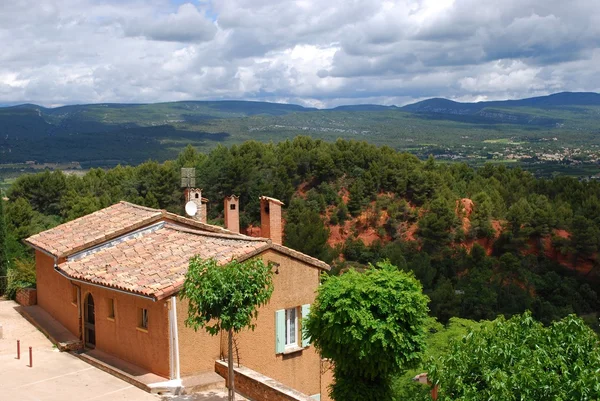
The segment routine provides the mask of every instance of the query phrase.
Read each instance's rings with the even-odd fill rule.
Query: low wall
[[[235,391],[247,398],[257,401],[315,401],[312,398],[266,376],[245,367],[242,366],[234,368]],[[228,372],[228,367],[227,362],[221,361],[215,361],[215,371],[227,380]]]
[[[18,289],[16,293],[16,302],[23,306],[31,306],[37,304],[37,290],[32,288],[25,288],[23,289]]]

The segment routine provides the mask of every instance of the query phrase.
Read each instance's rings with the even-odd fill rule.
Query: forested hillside
[[[209,201],[209,219],[218,224],[222,221],[223,197],[233,194],[240,195],[242,227],[257,225],[259,218],[259,195],[270,195],[285,202],[285,235],[287,245],[332,263],[334,273],[351,266],[357,267],[386,258],[402,269],[414,271],[431,300],[430,313],[444,323],[454,316],[472,319],[494,319],[499,313],[509,316],[530,309],[536,319],[546,323],[575,312],[597,329],[600,283],[597,254],[600,238],[600,183],[579,181],[568,177],[537,179],[527,172],[502,166],[487,165],[475,170],[464,164],[442,164],[430,159],[424,162],[413,155],[361,142],[341,140],[329,143],[303,136],[276,144],[267,144],[251,141],[230,147],[218,146],[206,155],[188,147],[174,160],[163,163],[147,162],[135,167],[117,167],[109,170],[93,169],[82,176],[66,175],[58,171],[22,176],[10,188],[4,210],[7,214],[10,257],[20,262],[32,256],[19,241],[33,233],[123,200],[182,213],[183,195],[179,185],[180,167],[196,167],[197,183]]]
[[[111,167],[121,164],[136,165],[150,158],[161,162],[174,158],[189,144],[206,153],[220,144],[229,146],[251,140],[278,143],[302,135],[333,142],[338,138],[360,140],[414,154],[423,159],[432,154],[439,159],[466,162],[473,166],[481,166],[486,160],[519,165],[541,176],[557,172],[588,177],[597,174],[600,157],[600,139],[598,128],[600,117],[600,95],[593,93],[561,93],[543,97],[510,101],[459,103],[444,99],[431,99],[403,107],[372,105],[355,105],[319,110],[296,105],[245,101],[190,101],[150,104],[92,104],[48,108],[30,104],[0,108],[0,186],[2,178],[15,176],[22,172],[45,167],[47,163],[61,163],[51,168],[68,168]]]

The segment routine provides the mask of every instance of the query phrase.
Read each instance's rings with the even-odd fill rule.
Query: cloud
[[[217,29],[215,25],[208,17],[204,15],[192,4],[187,3],[180,6],[176,12],[153,19],[146,18],[142,19],[138,18],[124,22],[124,31],[126,36],[143,37],[152,40],[178,42],[199,42],[208,41],[215,37]]]
[[[291,102],[322,107],[359,103],[403,104],[435,95],[461,100],[518,98],[567,90],[600,91],[600,3],[583,0],[375,0],[202,0],[178,1],[159,0],[21,0],[17,2],[3,2],[0,17],[0,40],[4,44],[0,57],[0,103],[32,101],[48,105],[82,102],[152,102],[191,99],[250,99]]]

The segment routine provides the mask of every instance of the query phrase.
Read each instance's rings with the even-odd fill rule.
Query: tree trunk
[[[228,338],[228,401],[234,401],[235,399],[234,371],[233,362],[233,345],[232,347],[233,339],[233,330],[230,328]]]

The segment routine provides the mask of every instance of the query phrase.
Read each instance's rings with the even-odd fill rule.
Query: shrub
[[[10,299],[15,299],[17,290],[23,288],[35,288],[36,284],[36,279],[35,262],[30,259],[17,259],[8,271],[7,276],[7,285],[6,296]]]

